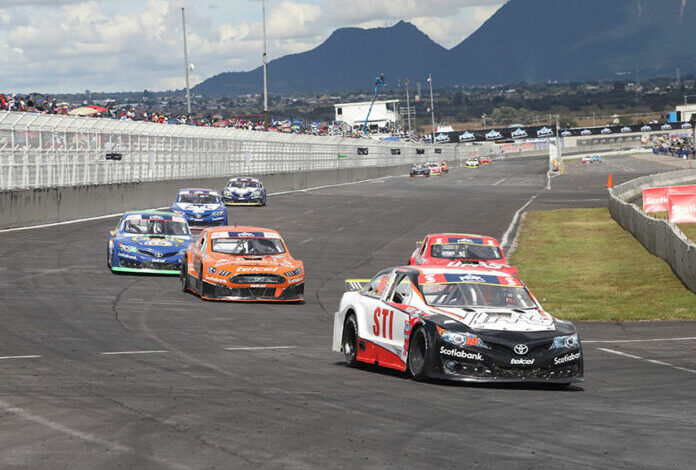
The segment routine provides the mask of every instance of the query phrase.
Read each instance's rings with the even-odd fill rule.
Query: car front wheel
[[[187,257],[185,254],[182,260],[180,275],[180,280],[182,288],[182,289],[185,293],[189,288],[187,270],[188,272],[188,264]]]
[[[410,338],[408,358],[408,367],[409,371],[415,380],[422,381],[427,379],[426,366],[426,358],[428,357],[430,349],[430,342],[425,328],[421,327],[416,330]]]
[[[358,332],[356,319],[355,315],[350,314],[345,321],[342,338],[342,346],[346,361],[348,366],[353,367],[357,365]]]

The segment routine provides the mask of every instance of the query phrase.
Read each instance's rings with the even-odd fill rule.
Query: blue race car
[[[209,189],[181,189],[171,207],[171,212],[185,217],[191,229],[195,230],[199,230],[209,226],[223,226],[227,225],[227,212],[226,207],[217,191]]]
[[[253,205],[266,206],[266,191],[262,183],[258,179],[247,177],[236,177],[229,180],[222,193],[222,200],[227,205]]]
[[[193,239],[185,218],[168,212],[148,211],[128,212],[123,215],[116,229],[110,232],[107,251],[107,263],[112,272],[132,272],[180,275],[182,259],[189,245]]]

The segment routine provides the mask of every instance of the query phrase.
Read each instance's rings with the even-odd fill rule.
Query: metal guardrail
[[[439,145],[260,132],[225,128],[212,128],[67,116],[2,111],[0,115],[0,190],[5,190],[215,177],[248,174],[258,175],[275,173],[302,172],[341,168],[397,165],[422,161],[454,160],[496,153],[491,147],[465,147],[457,145]],[[114,153],[120,155],[121,159],[113,158]]]

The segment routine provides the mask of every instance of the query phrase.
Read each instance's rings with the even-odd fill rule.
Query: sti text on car
[[[371,280],[347,280],[349,290],[364,285],[361,290],[344,293],[334,318],[332,350],[343,353],[348,364],[352,366],[360,362],[406,371],[418,381],[431,378],[477,382],[533,382],[565,385],[583,380],[583,359],[580,341],[573,323],[556,319],[547,313],[518,279],[503,272],[480,268],[407,267],[389,268],[380,272]]]
[[[478,265],[508,273],[518,277],[518,271],[516,267],[510,266],[497,239],[488,236],[452,233],[427,234],[423,240],[409,258],[409,265],[429,265],[453,267],[459,267],[467,265]]]
[[[171,212],[184,216],[192,229],[201,229],[207,226],[222,226],[227,225],[227,211],[219,193],[211,189],[181,189],[171,207]]]
[[[236,178],[231,178],[222,192],[222,200],[227,205],[251,205],[266,206],[266,191],[260,180],[254,178],[244,177],[238,177]]]
[[[128,212],[123,215],[116,228],[109,233],[107,252],[107,263],[112,272],[131,272],[161,274],[179,274],[183,255],[192,239],[188,224],[184,218],[167,212],[144,211],[140,212]]]
[[[241,226],[227,226],[229,227],[208,228],[202,231],[200,238],[190,245],[183,262],[181,272],[181,283],[184,291],[190,290],[206,300],[298,302],[303,300],[305,275],[303,263],[291,257],[283,240],[278,232],[265,228]]]

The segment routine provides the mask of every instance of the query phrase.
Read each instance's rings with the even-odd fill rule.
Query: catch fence
[[[0,112],[0,190],[9,190],[134,182],[314,171],[354,167],[391,166],[414,162],[464,159],[474,155],[489,155],[492,147],[449,145],[437,145],[322,136],[310,136],[220,128],[200,127],[67,116],[11,112]]]

